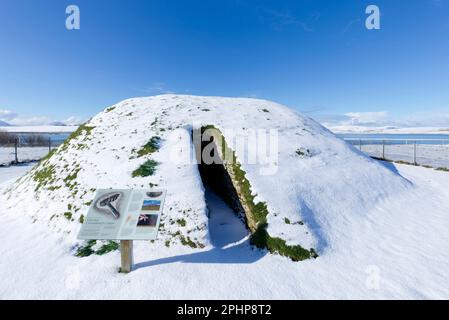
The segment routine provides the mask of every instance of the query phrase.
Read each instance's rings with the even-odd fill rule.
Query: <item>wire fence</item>
[[[8,165],[37,161],[46,156],[50,151],[63,143],[65,139],[39,135],[31,135],[24,137],[13,135],[0,135],[0,166],[10,166]]]
[[[371,139],[349,138],[345,138],[345,140],[367,154],[374,158],[390,161],[399,162],[436,168],[449,168],[449,139],[416,139],[412,140],[402,139]]]
[[[401,162],[417,165],[426,166],[437,168],[449,169],[449,139],[394,139],[390,138],[386,139],[360,138],[343,138],[346,142],[354,146],[365,153],[374,158],[390,161]],[[48,136],[37,134],[31,134],[24,136],[0,132],[0,166],[37,161],[46,156],[50,151],[63,143],[66,137],[54,136]]]

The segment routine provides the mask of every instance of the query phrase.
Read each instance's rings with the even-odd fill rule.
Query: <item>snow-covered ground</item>
[[[2,184],[10,180],[14,180],[28,172],[36,164],[30,163],[26,163],[28,164],[13,165],[9,167],[0,167],[0,184]]]
[[[220,129],[240,165],[248,182],[238,181],[255,200],[247,200],[262,211],[261,215],[252,217],[254,230],[267,224],[266,231],[270,237],[285,241],[285,246],[300,246],[309,252],[316,251],[319,255],[332,245],[322,226],[339,218],[344,207],[347,220],[352,216],[363,216],[366,210],[383,199],[406,192],[411,186],[407,181],[356,150],[311,119],[285,106],[269,101],[257,99],[176,95],[161,95],[128,99],[105,109],[83,126],[47,160],[42,162],[31,172],[0,195],[0,209],[14,213],[20,211],[49,226],[57,233],[63,233],[74,246],[79,227],[95,191],[102,188],[143,188],[148,185],[168,189],[165,204],[168,209],[163,218],[158,244],[176,246],[191,242],[199,248],[210,246],[203,186],[194,158],[196,133],[200,128],[211,125]],[[161,145],[151,154],[138,154],[151,139],[159,139]],[[140,176],[135,172],[149,165],[154,167],[152,174]],[[173,222],[185,219],[184,226]]]
[[[362,144],[362,151],[373,157],[383,158],[384,153],[386,159],[397,161],[404,161],[412,163],[414,162],[414,144],[397,144],[391,145],[387,144],[384,152],[382,144]],[[416,160],[418,164],[431,166],[435,168],[443,167],[445,168],[449,168],[449,144],[443,145],[434,145],[418,144],[416,147]]]
[[[333,132],[337,134],[351,133],[370,134],[449,134],[449,128],[445,127],[396,127],[390,126],[378,127],[374,127],[351,125],[335,125],[323,123],[323,125]]]
[[[2,131],[14,133],[70,133],[74,131],[79,127],[77,126],[59,126],[44,125],[40,126],[0,126],[0,131]]]
[[[39,160],[50,152],[48,147],[19,147],[18,150],[18,158],[19,162],[27,162]],[[6,148],[0,147],[0,165],[7,165],[15,161],[15,148],[11,147]]]
[[[0,212],[0,298],[30,298],[91,299],[95,298],[202,299],[257,299],[366,298],[370,299],[391,298],[419,299],[424,298],[449,299],[449,173],[425,168],[384,163],[389,169],[398,173],[413,183],[413,187],[402,193],[384,199],[361,215],[348,215],[343,207],[339,218],[327,220],[324,216],[320,221],[322,230],[331,241],[318,259],[296,262],[252,248],[240,223],[216,196],[206,193],[211,217],[209,221],[212,247],[197,251],[180,245],[167,248],[162,243],[135,242],[135,270],[126,276],[117,272],[120,257],[118,251],[103,256],[75,257],[70,254],[73,243],[62,233],[55,233],[44,224],[33,221],[29,214],[21,212]],[[16,167],[0,168],[1,181],[11,178]],[[5,188],[11,182],[2,182],[0,189]]]

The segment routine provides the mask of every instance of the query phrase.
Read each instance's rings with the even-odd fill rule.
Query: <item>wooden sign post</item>
[[[127,273],[131,272],[133,264],[133,241],[131,240],[122,240],[120,241],[121,261],[121,265],[120,272],[123,273]]]

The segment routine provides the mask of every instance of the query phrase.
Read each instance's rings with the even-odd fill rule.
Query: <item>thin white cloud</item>
[[[430,0],[430,3],[434,6],[439,8],[442,7],[443,3],[443,1],[441,0]]]
[[[286,10],[283,11],[270,9],[265,7],[259,6],[257,8],[260,18],[265,21],[268,21],[275,30],[279,31],[285,28],[294,26],[299,27],[306,32],[310,32],[315,31],[309,25],[309,24],[290,13],[290,11]],[[315,11],[309,20],[313,22],[317,21],[320,17],[320,14]]]
[[[79,125],[85,122],[85,120],[80,117],[72,116],[62,121],[65,125],[72,126]]]
[[[46,116],[22,116],[10,110],[4,109],[0,109],[0,121],[4,122],[10,125],[19,126],[30,126],[53,125],[57,124],[60,125],[78,125],[83,123],[83,119],[79,117],[72,116],[64,120],[56,120]]]
[[[52,121],[52,120],[47,117],[43,116],[40,116],[24,117],[19,116],[15,118],[8,121],[5,122],[7,122],[11,125],[20,126],[33,126],[46,125],[50,125]]]
[[[394,118],[390,116],[388,112],[383,111],[379,112],[350,112],[342,114],[319,114],[315,116],[311,116],[328,128],[343,127],[395,127],[399,128],[422,127],[449,127],[449,113],[414,113],[406,116]]]
[[[348,22],[343,30],[343,33],[345,33],[349,31],[352,27],[354,24],[362,22],[361,21],[361,19],[359,18],[355,19],[354,19]]]
[[[166,92],[167,91],[166,86],[167,85],[163,82],[154,82],[149,88],[149,90],[154,91],[162,92]]]
[[[18,115],[10,110],[2,109],[0,109],[0,120],[5,121],[7,121],[16,118]]]
[[[343,115],[348,116],[348,120],[346,124],[358,125],[377,124],[384,122],[386,120],[388,113],[384,111],[380,112],[350,112]]]
[[[155,94],[172,94],[175,92],[172,90],[168,89],[166,83],[162,82],[152,82],[151,85],[145,88],[137,88],[136,90],[143,93],[148,94],[154,95]]]
[[[449,113],[432,114],[430,113],[416,113],[406,116],[402,123],[407,126],[436,126],[441,127],[439,126],[449,127]]]

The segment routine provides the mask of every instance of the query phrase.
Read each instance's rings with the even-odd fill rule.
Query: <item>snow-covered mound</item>
[[[351,217],[363,215],[380,201],[403,191],[410,184],[399,175],[360,153],[314,121],[284,106],[266,100],[234,98],[162,95],[153,97],[129,99],[106,109],[77,130],[66,142],[39,163],[33,170],[10,186],[0,197],[0,209],[15,214],[27,214],[35,221],[43,221],[56,231],[65,233],[74,240],[97,188],[143,188],[154,187],[167,189],[165,208],[158,240],[168,245],[187,245],[198,250],[211,245],[208,230],[208,213],[202,180],[196,163],[192,132],[197,129],[213,126],[218,129],[233,152],[237,161],[236,171],[231,174],[243,207],[253,210],[255,226],[252,230],[256,244],[264,243],[270,250],[296,258],[299,248],[303,258],[322,253],[333,244],[321,228],[339,218],[351,223]],[[238,137],[249,137],[255,132],[268,132],[272,130],[272,139],[279,138],[276,153],[256,163],[246,160],[255,154],[254,143],[248,142],[246,148],[235,147],[232,143]]]

